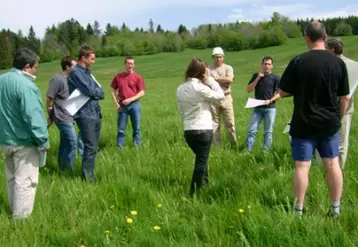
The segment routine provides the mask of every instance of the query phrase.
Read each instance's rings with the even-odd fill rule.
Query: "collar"
[[[201,82],[199,79],[195,78],[188,78],[188,81],[191,82]]]
[[[33,75],[22,70],[16,69],[18,68],[13,68],[13,71],[15,71],[20,74],[27,78],[33,82],[34,82],[36,78],[37,77]]]
[[[91,73],[90,69],[85,67],[78,63],[76,65],[77,68],[85,71],[86,72],[87,72]]]

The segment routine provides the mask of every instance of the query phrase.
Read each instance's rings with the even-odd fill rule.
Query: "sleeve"
[[[34,142],[34,143],[38,148],[43,149],[49,146],[49,138],[46,119],[45,118],[43,110],[43,105],[41,99],[40,93],[37,88],[35,89],[29,88],[25,88],[22,92],[20,96],[20,106],[22,115],[24,120],[26,124],[29,128],[30,135]]]
[[[348,76],[348,72],[345,64],[342,60],[341,64],[342,68],[342,74],[341,78],[342,78],[339,84],[338,89],[337,95],[340,96],[345,96],[350,94],[350,90]]]
[[[231,76],[234,77],[233,67],[231,66],[227,66],[226,74],[226,78],[227,77]]]
[[[138,92],[143,91],[145,90],[145,86],[143,78],[140,76],[138,76],[137,82],[136,84]]]
[[[118,89],[117,76],[115,76],[112,80],[111,84],[111,88],[117,90]]]
[[[216,101],[224,99],[224,93],[220,86],[218,82],[217,82],[211,77],[210,76],[207,82],[207,85],[201,84],[197,87],[197,89],[202,98],[203,98],[208,101]]]
[[[49,83],[49,85],[46,95],[48,98],[55,99],[55,97],[57,93],[59,90],[59,85],[58,81],[53,78]]]
[[[248,81],[248,85],[249,85],[254,82],[257,77],[258,73],[254,73],[251,78],[249,82]]]
[[[294,84],[295,76],[294,72],[295,66],[294,66],[296,58],[290,61],[290,62],[283,73],[283,74],[280,81],[279,89],[280,89],[283,91],[293,95],[294,93]]]
[[[184,110],[183,106],[180,101],[181,87],[180,85],[177,90],[177,96],[176,94],[177,99],[178,109],[181,116],[184,117]]]
[[[76,70],[72,70],[72,73],[69,74],[68,79],[68,80],[72,82],[73,85],[84,95],[96,100],[99,100],[104,99],[104,93],[102,89],[96,83],[92,83],[92,81],[88,82],[84,76]]]
[[[281,77],[280,76],[276,76],[275,87],[275,88],[276,93],[279,89]]]

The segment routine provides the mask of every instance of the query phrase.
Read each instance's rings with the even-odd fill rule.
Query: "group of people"
[[[255,91],[255,99],[264,100],[264,105],[255,107],[250,118],[248,132],[246,140],[246,152],[251,152],[260,122],[264,119],[264,149],[268,150],[272,144],[272,134],[276,113],[275,104],[279,98],[293,97],[294,107],[289,131],[293,159],[295,163],[294,188],[295,200],[294,213],[299,216],[303,214],[305,194],[308,186],[308,176],[311,162],[316,150],[322,159],[327,171],[327,180],[331,202],[329,215],[335,217],[341,214],[341,199],[343,184],[342,170],[346,161],[348,147],[349,133],[353,110],[353,100],[350,93],[358,82],[358,63],[343,56],[343,41],[336,39],[328,40],[324,25],[319,22],[310,22],[304,30],[305,40],[309,51],[294,57],[285,69],[281,77],[272,73],[273,65],[273,58],[268,56],[263,58],[261,62],[261,71],[252,75],[247,87],[247,92]],[[185,82],[177,88],[177,99],[180,113],[184,120],[184,136],[187,143],[195,155],[195,164],[190,189],[190,196],[199,193],[203,186],[209,184],[208,160],[212,143],[217,143],[218,139],[214,138],[220,130],[220,110],[223,111],[225,125],[230,134],[232,143],[236,145],[235,129],[231,93],[230,89],[233,79],[233,71],[232,67],[223,63],[224,52],[219,46],[213,49],[212,57],[215,66],[207,67],[205,62],[198,58],[192,59],[187,68]]]
[[[0,76],[0,146],[3,152],[9,203],[13,216],[17,218],[26,218],[32,213],[39,174],[40,159],[50,148],[48,129],[54,122],[60,132],[60,143],[58,153],[59,170],[64,173],[68,168],[73,175],[76,146],[82,158],[82,176],[85,181],[95,182],[95,159],[99,150],[102,114],[99,101],[104,99],[104,91],[90,70],[91,65],[95,63],[95,52],[91,47],[81,46],[77,59],[66,55],[61,61],[62,72],[54,76],[50,81],[46,95],[47,121],[44,112],[40,91],[34,83],[39,60],[38,55],[26,48],[18,49],[14,57],[13,68],[8,72]],[[295,213],[302,216],[305,192],[308,186],[308,173],[315,150],[317,149],[327,170],[327,179],[332,203],[329,211],[332,216],[340,215],[340,202],[343,184],[342,171],[346,159],[351,118],[353,110],[353,102],[349,96],[352,85],[358,78],[348,76],[347,71],[355,69],[356,63],[342,56],[343,43],[337,39],[328,41],[324,25],[318,22],[312,22],[305,28],[305,38],[309,50],[291,60],[281,77],[273,73],[273,58],[268,56],[262,59],[260,72],[253,74],[247,85],[247,92],[255,91],[255,99],[265,100],[265,105],[254,108],[250,118],[245,150],[251,153],[255,140],[255,136],[262,119],[264,123],[264,147],[266,151],[272,147],[272,134],[276,113],[275,103],[280,98],[293,96],[294,107],[290,130],[292,153],[295,164],[294,189],[296,198]],[[231,144],[237,145],[231,88],[234,78],[233,67],[224,63],[224,50],[217,46],[212,53],[214,64],[209,66],[199,58],[192,59],[185,72],[185,82],[177,88],[177,98],[180,113],[184,120],[184,136],[187,143],[196,156],[194,170],[190,187],[190,195],[198,193],[202,187],[209,183],[208,160],[212,143],[220,144],[220,116],[224,116],[224,124],[230,136]],[[136,61],[129,55],[124,61],[125,71],[115,75],[111,83],[111,97],[118,113],[117,132],[117,146],[120,151],[125,145],[125,131],[129,117],[133,127],[133,142],[136,147],[141,145],[140,123],[141,115],[141,107],[139,101],[144,95],[145,85],[142,77],[134,71]],[[72,115],[67,109],[68,100],[74,94],[87,97],[86,103]],[[78,126],[79,132],[76,137],[74,123]]]
[[[16,51],[13,63],[13,68],[0,76],[0,147],[3,153],[3,158],[6,174],[9,206],[14,218],[27,218],[31,213],[33,209],[39,173],[39,167],[43,165],[41,161],[50,147],[48,128],[54,123],[59,130],[60,141],[58,153],[58,163],[61,174],[65,173],[68,168],[73,176],[76,146],[82,158],[82,178],[87,181],[95,182],[95,159],[99,150],[99,145],[102,115],[99,101],[104,99],[104,91],[93,75],[90,69],[91,65],[95,63],[95,52],[91,47],[83,46],[79,49],[78,60],[70,56],[63,57],[61,61],[62,72],[56,75],[50,80],[46,95],[47,121],[44,112],[40,91],[34,82],[36,72],[39,62],[39,56],[28,48],[21,48]],[[140,124],[141,108],[138,100],[144,96],[145,85],[142,77],[134,71],[135,63],[134,58],[130,56],[125,58],[124,65],[125,71],[114,76],[111,85],[112,90],[111,94],[118,114],[117,146],[121,150],[125,144],[125,131],[129,116],[133,127],[133,141],[136,146],[141,146]],[[88,101],[72,115],[67,109],[70,95],[85,97]],[[79,132],[76,138],[74,123],[78,126]]]

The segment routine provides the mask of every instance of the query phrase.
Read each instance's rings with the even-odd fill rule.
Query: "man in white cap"
[[[211,74],[214,78],[220,85],[224,92],[225,98],[217,103],[212,104],[211,109],[212,110],[213,122],[218,126],[214,132],[214,136],[213,140],[215,144],[220,144],[221,140],[220,135],[220,117],[223,113],[225,127],[229,134],[231,140],[231,144],[235,146],[237,145],[237,140],[235,128],[234,114],[233,105],[233,101],[231,95],[231,85],[233,81],[234,75],[232,66],[228,65],[224,63],[224,50],[220,47],[215,47],[212,53],[213,65],[209,67]]]

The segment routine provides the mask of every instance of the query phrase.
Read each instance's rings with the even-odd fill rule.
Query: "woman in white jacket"
[[[219,84],[210,76],[210,72],[203,61],[197,58],[191,60],[186,71],[185,78],[186,82],[180,85],[177,90],[177,98],[180,113],[184,120],[184,136],[188,145],[196,156],[195,161],[195,165],[190,188],[190,195],[192,196],[195,192],[199,192],[200,188],[204,185],[208,183],[208,161],[213,135],[213,124],[210,106],[212,102],[219,101],[224,99],[224,93]]]

